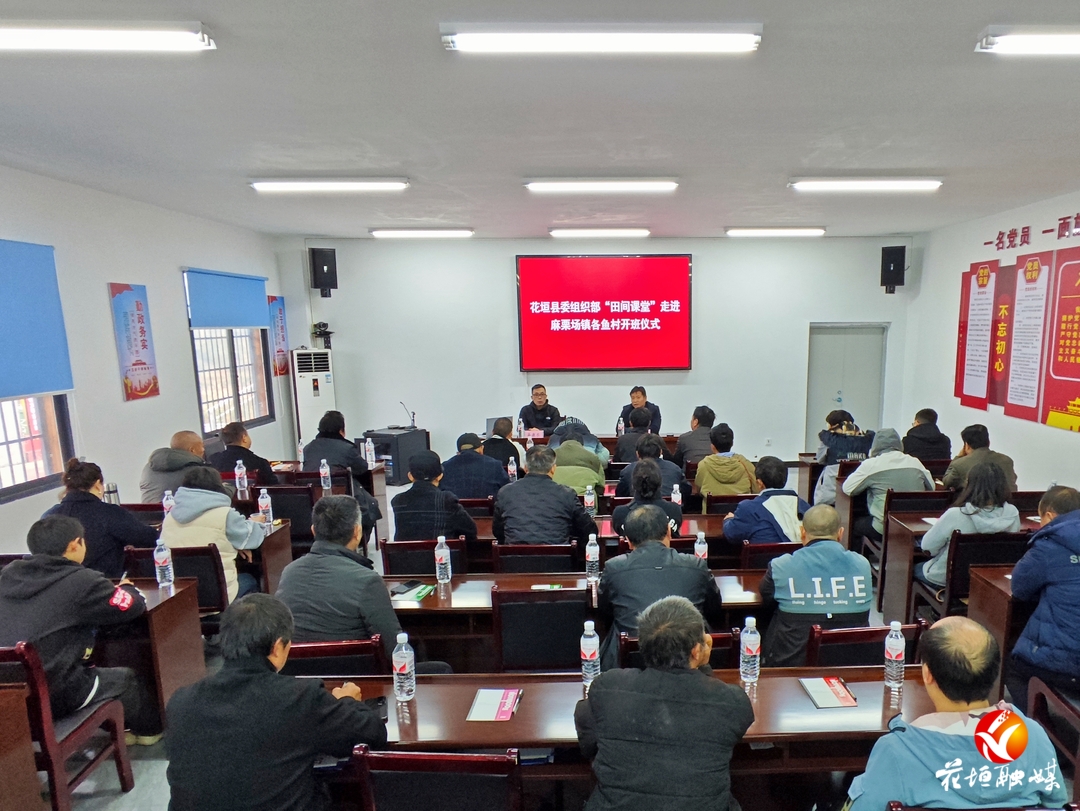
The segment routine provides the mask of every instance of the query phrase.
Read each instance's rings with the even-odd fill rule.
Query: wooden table
[[[596,435],[601,444],[613,455],[619,438],[616,434],[604,434],[602,435]],[[668,451],[672,454],[676,452],[679,434],[667,434],[662,436]],[[543,437],[532,437],[534,444],[544,445],[548,444],[550,437],[546,436]],[[523,445],[528,441],[528,437],[511,437]]]
[[[718,540],[723,538],[723,523],[725,516],[717,514],[706,515],[698,514],[684,517],[679,530],[680,537],[694,538],[699,531],[705,532],[706,538],[710,540]],[[473,516],[478,532],[478,540],[495,540],[492,529],[493,517],[487,516]],[[612,530],[612,516],[598,515],[594,517],[599,530],[598,538],[614,539],[619,535]]]
[[[275,594],[284,568],[292,561],[291,525],[288,519],[274,521],[275,529],[266,536],[261,546],[256,550],[260,564],[264,590],[270,594]]]
[[[45,805],[41,793],[42,788],[37,776],[26,702],[29,690],[26,684],[2,684],[0,688],[0,811],[28,811],[44,809]]]
[[[1001,661],[997,680],[991,692],[992,700],[1000,700],[1003,696],[1006,661],[1034,610],[1038,602],[1027,602],[1014,599],[1011,590],[1012,565],[972,567],[968,608],[968,617],[984,626],[995,637],[1001,651]],[[1027,707],[1019,708],[1026,713]]]

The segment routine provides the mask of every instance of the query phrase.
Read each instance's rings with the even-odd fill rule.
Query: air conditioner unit
[[[317,433],[318,423],[327,410],[336,410],[336,402],[331,351],[327,350],[292,350],[292,369],[297,435],[300,441],[306,444],[313,439]]]

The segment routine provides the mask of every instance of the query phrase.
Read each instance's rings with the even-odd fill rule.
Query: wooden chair
[[[332,679],[347,678],[363,675],[384,675],[392,672],[385,651],[380,634],[375,634],[369,639],[326,642],[295,642],[291,645],[288,660],[280,672],[285,675],[315,677]]]
[[[459,502],[469,515],[474,516],[493,516],[494,512],[494,496],[489,496],[485,498],[460,498]]]
[[[21,642],[12,648],[0,648],[0,682],[25,682],[30,691],[26,701],[31,736],[37,745],[34,755],[37,770],[46,772],[53,811],[70,811],[73,805],[72,791],[88,777],[91,772],[109,758],[114,760],[122,792],[130,792],[134,787],[134,778],[125,742],[123,707],[118,699],[96,701],[65,718],[53,719],[45,673],[37,652],[30,643]],[[107,739],[101,749],[71,777],[67,774],[66,763],[74,754],[84,752],[102,729],[107,733]]]
[[[165,516],[164,509],[160,503],[124,503],[119,505],[132,514],[138,520],[143,523],[160,528]]]
[[[632,462],[621,462],[609,461],[605,474],[605,479],[614,480],[619,480],[622,473]]]
[[[1044,728],[1055,747],[1068,763],[1072,764],[1074,776],[1073,801],[1078,797],[1075,782],[1076,774],[1080,766],[1080,694],[1067,693],[1058,688],[1049,686],[1037,677],[1032,677],[1029,682],[1027,714]]]
[[[355,489],[354,478],[350,468],[336,466],[331,466],[331,488],[344,488],[344,494],[355,496]],[[296,473],[295,480],[297,485],[310,485],[316,489],[315,501],[319,500],[323,495],[328,495],[332,493],[324,493],[321,484],[321,474],[317,471],[301,471]]]
[[[265,487],[271,499],[272,510],[275,519],[289,519],[294,560],[308,552],[314,539],[311,528],[313,507],[316,501],[315,487],[307,483],[301,484],[279,485]]]
[[[770,561],[783,555],[792,553],[803,548],[803,544],[791,542],[772,544],[754,544],[747,540],[743,540],[740,552],[740,569],[762,569],[767,568]]]
[[[670,542],[670,547],[679,553],[693,555],[696,541],[696,537],[681,537],[677,538],[672,538]],[[628,539],[624,537],[619,537],[617,543],[617,554],[627,554],[632,551]],[[710,558],[713,549],[710,545]]]
[[[436,576],[434,550],[438,540],[402,541],[389,541],[383,540],[380,545],[383,563],[383,568],[385,576],[419,575]],[[452,574],[468,574],[468,557],[466,551],[466,543],[464,538],[449,538],[445,541],[450,550]]]
[[[30,556],[29,552],[25,553],[13,554],[0,554],[0,572],[9,564],[15,561],[23,559]]]
[[[510,670],[563,671],[579,669],[580,665],[580,642],[584,621],[589,618],[589,593],[587,589],[536,590],[502,590],[494,585],[491,592],[492,613],[496,666],[499,672]]]
[[[865,628],[823,629],[820,625],[812,625],[806,652],[806,667],[879,666],[884,660],[884,641],[890,630],[890,626]],[[921,633],[930,626],[925,620],[920,619],[916,623],[901,626],[906,640],[905,663],[910,664],[919,663],[918,642]]]
[[[739,665],[740,652],[739,641],[741,632],[739,628],[734,628],[729,632],[711,633],[713,644],[710,665],[713,669],[737,669]],[[640,651],[638,638],[629,636],[626,632],[620,632],[618,640],[618,667],[623,668],[632,668],[644,669],[645,665]]]
[[[492,544],[493,567],[494,573],[515,573],[534,572],[547,573],[584,571],[583,561],[578,557],[578,546],[576,540],[566,544]]]
[[[934,617],[958,614],[967,615],[967,599],[970,589],[970,570],[971,566],[1013,564],[1017,563],[1025,553],[1030,536],[1029,532],[981,534],[966,534],[956,531],[950,539],[946,575],[946,585],[942,587],[927,584],[915,579],[912,588],[912,603],[908,621],[913,622],[918,615],[920,603],[925,604]]]
[[[692,484],[696,478],[696,475],[699,462],[685,462],[685,479]]]
[[[217,633],[221,614],[228,606],[229,602],[227,586],[218,546],[210,544],[204,547],[179,547],[170,549],[175,578],[196,578],[198,605],[203,636],[212,636]],[[129,577],[155,578],[156,574],[153,559],[153,549],[144,549],[127,546],[125,550],[125,566]]]
[[[371,752],[365,744],[354,748],[351,764],[358,778],[354,796],[345,798],[359,803],[361,811],[409,811],[426,808],[444,811],[470,811],[474,809],[521,811],[523,804],[521,776],[517,749],[508,749],[505,755],[401,752]]]
[[[735,495],[706,495],[704,501],[704,514],[718,514],[725,515],[730,512],[734,512],[739,503],[756,498],[755,494],[739,494]]]

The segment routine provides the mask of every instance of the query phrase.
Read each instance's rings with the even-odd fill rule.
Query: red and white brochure
[[[857,706],[857,701],[842,678],[834,676],[820,678],[800,678],[799,682],[810,697],[817,708],[829,708],[852,707]]]
[[[480,688],[477,692],[467,717],[466,721],[506,721],[511,719],[516,710],[523,690],[514,688]]]

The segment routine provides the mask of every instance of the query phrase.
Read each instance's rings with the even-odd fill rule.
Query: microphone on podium
[[[410,411],[403,401],[398,402],[402,405],[406,412],[410,417],[410,427],[415,429],[416,427],[415,411]]]

